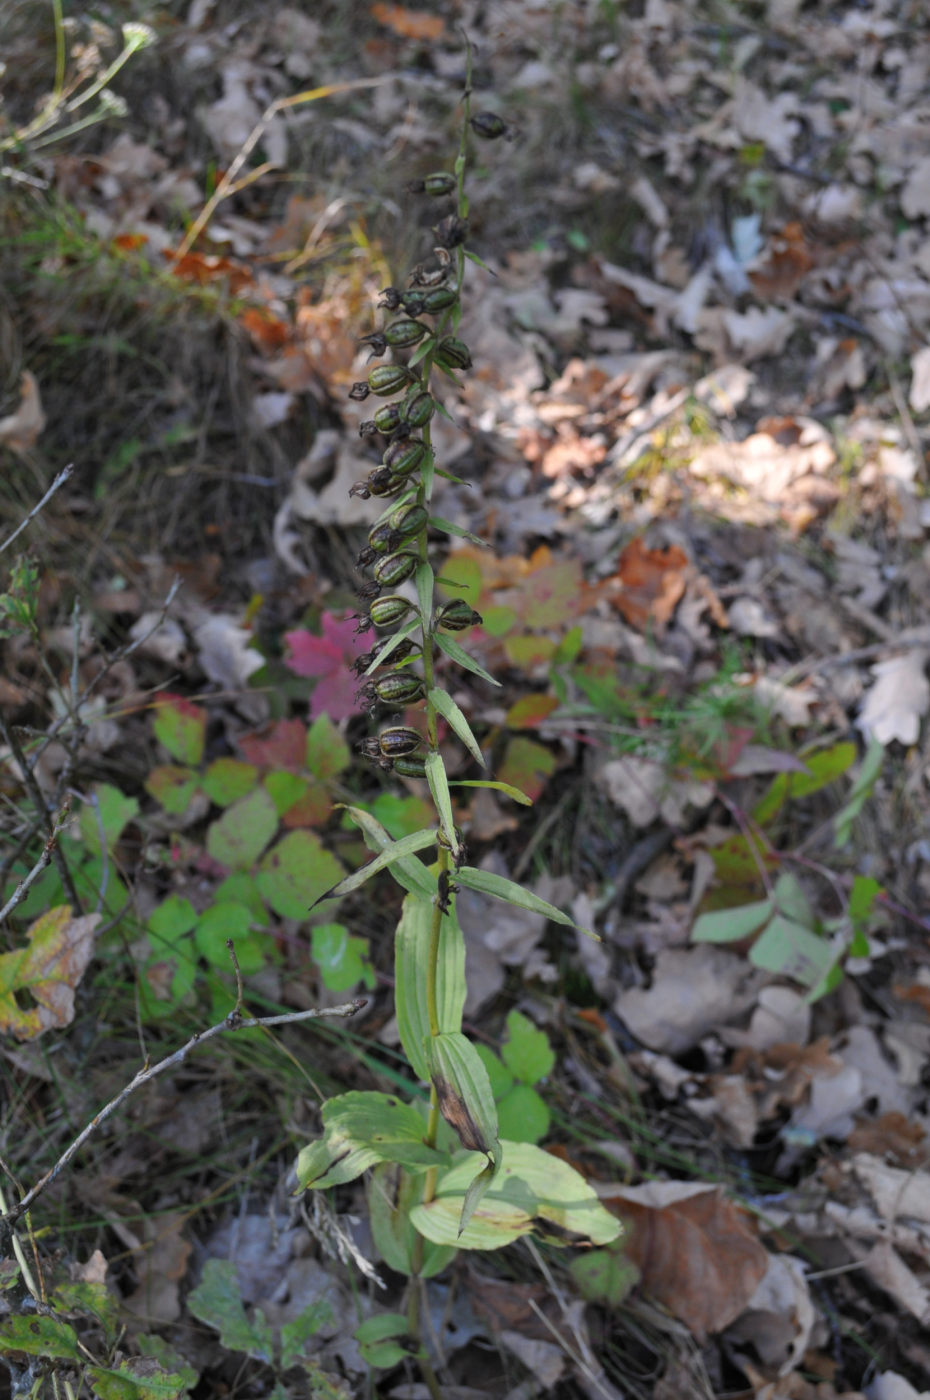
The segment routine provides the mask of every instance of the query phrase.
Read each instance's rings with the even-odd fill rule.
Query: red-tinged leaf
[[[311,828],[322,827],[328,821],[333,809],[333,800],[325,785],[313,782],[309,782],[305,795],[282,815],[282,824],[286,829]]]
[[[172,249],[163,249],[163,255],[170,264],[170,273],[180,279],[199,285],[208,285],[219,280],[227,280],[230,292],[236,294],[253,283],[253,275],[248,267],[231,259],[220,256],[189,252],[177,259]]]
[[[677,545],[658,550],[650,550],[638,536],[621,553],[614,582],[620,587],[614,597],[614,604],[630,624],[641,629],[651,627],[660,632],[667,626],[685,590],[687,580],[685,574],[690,565],[687,556]]]
[[[32,1040],[50,1028],[67,1026],[74,1016],[74,990],[81,981],[93,953],[95,931],[101,916],[97,913],[74,918],[70,906],[59,906],[50,910],[34,922],[27,932],[28,945],[0,955],[0,1030],[12,1033],[18,1040]],[[20,1006],[16,996],[24,991],[30,1004],[25,1008]]]
[[[749,1217],[727,1199],[719,1188],[682,1182],[654,1182],[644,1186],[620,1189],[609,1201],[610,1208],[632,1227],[624,1248],[628,1257],[640,1270],[643,1289],[678,1318],[702,1341],[708,1333],[720,1333],[744,1311],[768,1267],[768,1255],[753,1231]]]
[[[321,619],[322,631],[320,637],[304,629],[288,632],[285,637],[290,650],[285,663],[298,675],[318,678],[311,700],[310,713],[312,719],[326,713],[333,720],[344,719],[358,711],[356,700],[357,681],[349,668],[372,637],[371,633],[357,634],[355,620],[351,617],[340,620],[324,612]]]
[[[383,3],[379,0],[370,7],[370,14],[381,24],[389,28],[400,37],[435,43],[443,37],[445,30],[445,23],[442,17],[424,11],[408,9],[402,5]]]
[[[520,737],[512,740],[508,746],[502,763],[497,772],[498,779],[518,789],[533,801],[537,800],[544,790],[547,780],[555,770],[556,758],[550,750],[532,740]]]
[[[351,750],[332,721],[330,714],[324,713],[319,715],[314,721],[307,734],[306,749],[306,766],[313,775],[321,781],[334,778],[348,767],[351,761]]]
[[[247,735],[239,740],[239,747],[245,758],[262,769],[276,769],[298,772],[304,769],[307,740],[307,728],[300,720],[279,720],[261,735]]]
[[[145,780],[146,791],[158,802],[165,812],[173,816],[180,816],[186,811],[199,783],[199,775],[188,767],[173,765],[161,765],[152,769]]]
[[[206,710],[179,695],[165,693],[160,697],[156,707],[153,725],[155,736],[173,757],[181,763],[193,766],[199,764],[203,756],[206,728]]]
[[[263,785],[273,800],[277,813],[281,817],[307,794],[310,782],[304,777],[284,770],[275,770],[266,775]]]
[[[533,729],[539,727],[559,705],[558,698],[539,693],[525,696],[510,707],[505,718],[505,725],[511,729]]]

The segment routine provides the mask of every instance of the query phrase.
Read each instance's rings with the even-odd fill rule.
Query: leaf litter
[[[660,1132],[686,1124],[689,1165],[658,1160],[659,1180],[600,1190],[636,1219],[637,1299],[654,1300],[693,1335],[701,1384],[772,1400],[858,1394],[904,1400],[929,1370],[926,1107],[929,996],[914,931],[926,924],[893,922],[840,987],[813,1004],[786,962],[753,967],[748,946],[682,946],[730,890],[766,899],[774,861],[815,864],[807,895],[812,937],[840,937],[836,883],[873,874],[900,908],[930,886],[925,824],[928,772],[920,746],[929,696],[924,637],[930,264],[924,107],[930,69],[927,25],[877,4],[835,13],[825,5],[770,4],[742,24],[695,26],[687,5],[651,0],[640,15],[617,14],[613,38],[586,12],[570,46],[545,5],[497,6],[482,36],[487,75],[522,111],[517,161],[525,161],[529,215],[499,175],[488,175],[490,273],[481,273],[461,330],[480,369],[437,434],[445,462],[478,488],[445,484],[441,512],[496,550],[455,549],[446,567],[486,619],[472,639],[476,658],[492,673],[510,672],[504,706],[478,678],[455,699],[472,721],[497,732],[511,724],[495,775],[544,797],[582,773],[590,808],[562,863],[601,922],[609,962],[588,971],[613,1019],[605,1033]],[[254,375],[248,430],[284,465],[258,612],[226,573],[191,570],[170,617],[157,621],[173,559],[131,559],[136,600],[115,600],[146,646],[131,661],[127,696],[167,665],[192,694],[205,687],[232,752],[302,771],[307,754],[273,749],[283,734],[264,722],[285,723],[261,686],[257,645],[278,587],[277,637],[311,719],[325,710],[343,734],[351,723],[348,696],[325,689],[343,653],[350,570],[332,535],[359,525],[345,489],[371,467],[343,391],[358,373],[351,329],[380,279],[332,272],[310,291],[303,271],[330,259],[359,216],[355,192],[373,155],[436,141],[427,119],[437,80],[456,70],[455,42],[443,20],[425,11],[375,4],[347,63],[326,13],[309,19],[293,9],[228,30],[209,5],[193,7],[176,54],[189,73],[209,73],[212,95],[195,113],[164,112],[145,140],[118,137],[83,181],[65,156],[49,160],[47,177],[80,206],[99,238],[140,239],[131,253],[191,287],[221,288],[237,299]],[[168,210],[194,215],[202,203],[196,121],[222,162],[236,157],[265,108],[291,82],[363,74],[388,78],[370,104],[339,112],[344,199],[310,184],[275,209],[243,191],[218,210],[202,249],[173,258],[181,233]],[[870,807],[870,839],[835,873],[824,858],[824,808],[797,833],[782,813],[771,828],[752,817],[774,781],[798,771],[779,752],[809,754],[857,731],[887,752]],[[550,996],[563,953],[532,913],[461,891],[458,910],[469,937],[469,1014],[491,1014],[501,993],[529,995],[554,1034],[561,1026]],[[681,742],[674,766],[661,731],[688,724],[687,698],[717,672],[733,636],[741,640],[735,690],[754,696],[777,740],[744,732],[745,716],[705,718],[696,745]],[[0,420],[0,442],[26,460],[54,429],[49,372],[32,359]],[[211,852],[222,866],[258,863],[274,830],[272,798],[214,823]],[[542,1392],[583,1370],[569,1347],[532,1333],[527,1311],[503,1340]],[[521,852],[504,809],[483,794],[459,812],[488,851],[475,864],[510,877]],[[566,66],[597,115],[582,162],[560,157],[549,135]],[[266,131],[264,160],[287,167],[307,135],[292,113]],[[282,932],[300,917],[300,859],[286,867],[272,899]],[[189,1267],[184,1222],[168,1217],[159,1270],[176,1281]],[[665,827],[672,835],[631,881],[618,880],[619,858]],[[878,1370],[860,1364],[831,1331],[839,1314],[880,1356]],[[37,673],[28,646],[18,651],[1,699],[16,704]],[[688,1372],[680,1334],[669,1324],[658,1349],[670,1375]],[[294,415],[314,404],[315,442],[291,451]],[[177,1317],[178,1289],[148,1276],[160,1319]],[[346,1333],[332,1364],[359,1375],[361,1363]],[[540,216],[533,204],[541,173],[547,185],[538,239],[519,220]],[[567,661],[559,655],[577,627],[582,649]],[[283,1266],[301,1298],[298,1259]]]

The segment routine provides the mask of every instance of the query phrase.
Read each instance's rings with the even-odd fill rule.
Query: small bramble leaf
[[[320,896],[321,900],[325,898],[341,898],[359,888],[377,873],[391,865],[415,854],[436,842],[437,828],[431,828],[414,832],[382,848],[379,854],[364,866],[348,875],[337,884]]]
[[[345,991],[361,981],[372,991],[377,983],[369,958],[369,945],[367,939],[352,935],[344,925],[337,923],[316,925],[312,930],[311,941],[312,957],[320,971],[325,986],[331,991]]]
[[[464,866],[458,868],[455,878],[459,884],[476,891],[505,901],[532,912],[543,915],[552,921],[575,928],[600,942],[599,936],[577,924],[574,920],[553,905],[511,880],[488,871]]]
[[[265,966],[266,956],[261,937],[251,931],[252,915],[248,907],[238,902],[225,900],[212,903],[199,918],[193,939],[199,953],[208,963],[222,970],[232,972],[233,969],[226,943],[229,938],[233,940],[237,960],[242,973],[247,976],[255,974]]]
[[[79,827],[83,840],[90,851],[100,853],[102,836],[109,851],[113,850],[127,824],[135,818],[139,811],[138,800],[126,796],[117,788],[109,784],[95,784],[93,790],[93,801],[88,801],[80,812]]]
[[[439,688],[435,687],[429,691],[428,698],[438,712],[447,722],[472,755],[483,767],[487,766],[479,746],[461,709],[447,692]]]
[[[516,1141],[536,1144],[548,1134],[551,1122],[551,1117],[548,1107],[538,1092],[527,1084],[517,1084],[499,1099],[497,1105],[501,1135]]]
[[[392,1368],[412,1358],[425,1355],[421,1345],[409,1332],[409,1320],[404,1313],[377,1313],[370,1317],[357,1328],[354,1334],[362,1357],[368,1365],[378,1368]]]
[[[156,737],[173,757],[182,763],[193,766],[198,765],[202,759],[206,732],[206,713],[204,709],[179,695],[165,693],[160,696],[153,722],[153,729]]]
[[[202,780],[202,787],[212,802],[221,807],[227,807],[253,790],[258,782],[258,771],[255,765],[229,757],[218,758],[208,766]]]
[[[309,780],[297,774],[284,770],[278,770],[267,773],[262,784],[271,797],[279,817],[283,817],[297,802],[306,797],[310,789]]]
[[[205,1262],[201,1283],[187,1295],[187,1305],[191,1313],[199,1320],[219,1332],[222,1345],[229,1351],[240,1351],[260,1361],[271,1362],[274,1354],[274,1339],[272,1330],[259,1309],[250,1320],[244,1307],[235,1264],[227,1260],[211,1259]]]
[[[559,700],[554,696],[538,693],[534,693],[523,697],[512,705],[507,712],[504,722],[508,729],[537,729],[559,706]]]
[[[146,790],[170,816],[180,816],[185,813],[199,785],[200,777],[197,772],[185,766],[173,765],[158,765],[149,772],[144,785]]]
[[[458,854],[459,846],[455,831],[455,827],[447,776],[441,755],[435,751],[428,754],[425,761],[426,776],[439,818],[443,834],[454,856]]]
[[[509,1013],[506,1021],[508,1036],[502,1047],[502,1059],[513,1075],[527,1085],[533,1085],[550,1073],[555,1066],[555,1057],[548,1036],[519,1011],[514,1010]]]
[[[351,761],[351,750],[329,714],[320,714],[312,723],[307,733],[305,762],[307,768],[320,782],[333,779],[348,767]]]
[[[282,917],[304,919],[308,910],[337,883],[342,874],[342,865],[322,844],[314,834],[302,829],[289,832],[262,859],[256,880],[259,890],[274,911]]]
[[[497,680],[466,652],[455,639],[445,634],[437,632],[434,636],[434,641],[445,654],[458,665],[476,675],[494,686],[500,686],[501,682]]]
[[[519,789],[505,782],[493,780],[453,780],[449,785],[457,787],[484,788],[493,789],[499,791],[521,805],[533,806],[533,799]]]
[[[263,788],[259,787],[227,808],[217,820],[211,824],[207,832],[207,850],[211,857],[229,869],[244,869],[253,865],[270,841],[278,826],[278,815],[271,797]]]

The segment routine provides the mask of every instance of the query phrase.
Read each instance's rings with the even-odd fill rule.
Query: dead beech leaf
[[[19,406],[14,413],[0,419],[0,444],[8,447],[19,456],[28,451],[34,446],[46,423],[37,381],[30,371],[24,371],[21,381],[21,397]]]
[[[640,537],[636,537],[621,552],[615,577],[620,587],[614,599],[615,606],[631,625],[643,629],[650,623],[660,634],[667,626],[685,591],[689,561],[683,550],[673,545],[657,550],[647,548]]]
[[[68,1026],[74,1015],[74,990],[83,977],[93,952],[95,930],[101,915],[94,914],[73,918],[70,906],[64,905],[51,909],[34,921],[27,932],[28,945],[0,955],[0,1030],[11,1032],[20,1040],[31,1040],[50,1028]],[[16,993],[26,991],[35,1004],[25,1010],[20,1005]]]
[[[747,1311],[728,1331],[728,1343],[749,1344],[768,1370],[777,1372],[778,1376],[786,1376],[799,1365],[808,1349],[817,1316],[811,1299],[804,1266],[801,1260],[789,1255],[773,1255],[769,1258],[767,1271],[747,1305]]]
[[[380,3],[371,4],[370,13],[378,22],[391,29],[400,37],[435,42],[442,38],[446,25],[442,18],[424,11],[412,10],[400,5]]]
[[[611,1208],[632,1226],[626,1249],[633,1263],[640,1269],[643,1290],[664,1305],[701,1340],[728,1327],[745,1310],[769,1267],[768,1255],[752,1231],[746,1216],[724,1196],[720,1188],[686,1182],[653,1182],[643,1186],[621,1189],[610,1199]]]
[[[876,663],[871,669],[876,680],[863,699],[858,724],[866,735],[884,745],[896,740],[906,745],[913,745],[918,739],[921,719],[930,707],[930,685],[925,674],[925,667],[930,653],[917,647],[902,655]]]
[[[614,1001],[614,1009],[634,1036],[651,1049],[675,1055],[690,1049],[705,1035],[737,1020],[753,1005],[765,975],[755,969],[741,956],[710,944],[699,944],[686,949],[671,949],[660,952],[655,962],[652,985],[649,989],[631,988],[621,992]]]

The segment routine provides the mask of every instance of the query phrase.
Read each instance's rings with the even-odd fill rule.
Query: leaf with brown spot
[[[768,1255],[750,1228],[748,1217],[716,1188],[687,1182],[654,1182],[644,1186],[619,1190],[610,1201],[611,1208],[632,1226],[627,1252],[640,1271],[644,1290],[678,1317],[700,1339],[723,1330],[743,1312],[768,1267]]]
[[[0,955],[0,1030],[12,1032],[20,1041],[34,1039],[48,1029],[68,1025],[74,1016],[74,990],[81,980],[93,954],[95,930],[101,915],[94,914],[73,918],[70,906],[63,905],[49,910],[32,924],[27,933],[28,945]],[[26,991],[35,1004],[27,1009],[21,1007],[16,994]]]

